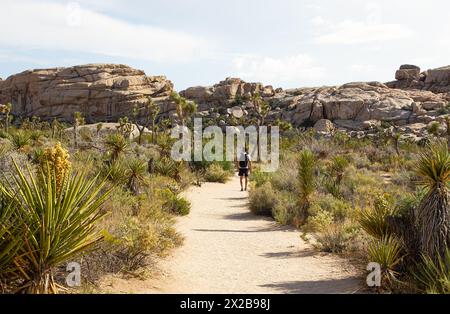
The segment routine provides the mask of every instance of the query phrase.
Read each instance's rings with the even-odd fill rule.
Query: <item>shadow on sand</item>
[[[266,287],[271,288],[276,290],[280,293],[297,294],[312,294],[316,293],[333,294],[352,293],[356,293],[360,292],[360,289],[356,289],[354,288],[361,284],[361,280],[356,277],[349,277],[351,278],[339,279],[322,280],[314,281],[293,281],[283,282],[268,284],[261,285],[261,287]]]

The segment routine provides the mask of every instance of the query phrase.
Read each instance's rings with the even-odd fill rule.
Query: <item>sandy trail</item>
[[[128,293],[353,293],[361,287],[361,281],[354,269],[344,260],[334,255],[318,253],[300,238],[300,233],[291,228],[278,226],[273,220],[253,215],[247,208],[248,194],[240,191],[238,179],[234,178],[226,184],[207,183],[200,188],[192,187],[186,194],[192,205],[191,215],[178,219],[177,228],[185,237],[184,245],[174,251],[172,255],[161,262],[161,274],[155,279],[143,281],[135,280],[120,280],[110,284],[113,291]]]

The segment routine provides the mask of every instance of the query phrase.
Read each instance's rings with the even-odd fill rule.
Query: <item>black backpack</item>
[[[245,154],[245,158],[244,160],[240,160],[239,163],[239,167],[244,169],[247,168],[248,168],[249,159],[248,154]]]

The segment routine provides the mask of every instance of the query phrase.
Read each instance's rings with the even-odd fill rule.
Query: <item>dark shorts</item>
[[[237,174],[241,177],[245,176],[246,177],[250,176],[249,175],[249,169],[247,168],[240,168],[239,170],[239,174]]]

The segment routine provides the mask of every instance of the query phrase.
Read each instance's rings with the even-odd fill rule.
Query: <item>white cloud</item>
[[[354,64],[350,66],[350,69],[355,72],[362,73],[371,73],[376,71],[377,69],[378,68],[374,65],[366,64]]]
[[[183,32],[176,31],[145,25],[137,25],[81,7],[74,2],[69,5],[42,1],[38,2],[29,0],[19,1],[2,0],[1,7],[4,14],[0,20],[0,46],[4,48],[37,49],[56,51],[67,51],[137,59],[149,61],[164,62],[179,62],[197,60],[206,54],[209,50],[209,45],[202,39]]]
[[[325,68],[316,65],[313,59],[309,55],[303,54],[279,58],[264,57],[253,55],[246,55],[235,57],[233,61],[234,70],[237,76],[249,81],[260,81],[269,84],[273,84],[277,86],[285,86],[295,84],[294,86],[299,86],[303,84],[305,80],[309,81],[323,78],[325,74]]]
[[[395,40],[408,38],[412,36],[412,31],[406,27],[400,24],[383,24],[359,22],[348,20],[337,24],[330,27],[330,31],[315,38],[315,42],[319,44],[360,44]]]
[[[321,26],[327,24],[326,20],[322,17],[321,16],[317,16],[313,18],[312,18],[310,22],[315,26]]]

